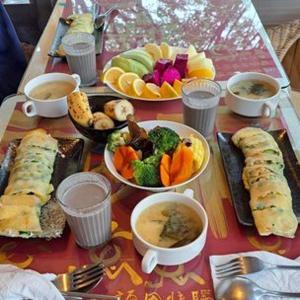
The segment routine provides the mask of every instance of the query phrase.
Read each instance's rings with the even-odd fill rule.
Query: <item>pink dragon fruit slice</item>
[[[185,78],[187,70],[188,54],[177,54],[176,57],[173,67],[177,69],[179,72],[182,78]]]
[[[164,72],[168,67],[172,65],[172,60],[168,59],[160,59],[156,61],[155,65],[154,70],[157,70],[161,76],[162,76]]]
[[[174,67],[170,66],[164,72],[162,77],[161,84],[165,81],[166,81],[171,85],[173,85],[173,83],[177,78],[177,80],[181,80],[181,76],[178,70]]]

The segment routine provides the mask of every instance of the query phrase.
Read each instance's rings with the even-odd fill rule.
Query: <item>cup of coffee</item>
[[[80,172],[72,175],[63,180],[58,187],[56,193],[56,197],[66,216],[67,221],[78,245],[84,248],[89,248],[103,245],[109,241],[111,237],[111,186],[109,181],[103,176],[99,174],[91,172]]]
[[[65,116],[68,112],[67,99],[67,95],[75,91],[79,91],[80,79],[79,75],[75,74],[70,75],[63,73],[48,73],[39,76],[29,81],[26,85],[24,91],[27,101],[23,104],[22,108],[23,112],[26,116],[31,117],[38,115],[44,117],[51,118],[55,118]]]
[[[184,123],[198,131],[206,138],[210,137],[213,133],[217,109],[219,102],[221,94],[221,86],[217,82],[209,80],[203,79],[196,79],[185,84],[182,88],[183,114],[184,119]]]
[[[81,86],[89,86],[94,85],[97,81],[96,61],[95,44],[95,39],[93,35],[86,33],[72,33],[64,36],[62,40],[63,49],[65,51],[68,64],[70,71],[73,73],[79,74],[81,79]]]

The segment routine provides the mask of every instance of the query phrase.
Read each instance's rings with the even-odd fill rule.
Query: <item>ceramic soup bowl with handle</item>
[[[54,73],[48,73],[39,76],[29,81],[24,88],[24,92],[26,97],[26,102],[23,103],[22,110],[26,116],[31,117],[38,116],[50,118],[56,118],[64,116],[68,113],[67,99],[67,95],[56,99],[43,100],[31,97],[30,94],[33,89],[41,85],[52,82],[57,82],[61,81],[71,83],[74,87],[73,91],[79,91],[80,80],[80,76],[76,74]]]
[[[201,253],[206,241],[208,222],[207,214],[201,204],[193,198],[193,190],[188,189],[183,192],[185,193],[170,192],[166,192],[153,194],[145,198],[136,205],[131,215],[131,227],[133,234],[133,242],[136,249],[143,257],[141,265],[143,272],[148,273],[152,272],[156,265],[160,265],[171,266],[181,264],[190,261]],[[149,207],[155,204],[163,203],[164,202],[183,204],[193,209],[196,213],[200,220],[202,225],[202,229],[199,235],[191,242],[181,247],[167,248],[159,247],[152,244],[143,239],[137,231],[136,226],[138,218],[143,211]]]
[[[280,93],[281,89],[279,83],[276,79],[271,76],[262,73],[254,72],[247,72],[243,73],[238,73],[233,76],[228,80],[227,84],[225,100],[226,105],[234,112],[240,115],[250,117],[273,117],[276,113],[276,109],[278,105],[280,98]],[[242,81],[256,81],[265,82],[273,87],[275,92],[273,96],[265,98],[259,99],[252,99],[240,96],[236,94],[232,91],[232,87],[238,83]]]

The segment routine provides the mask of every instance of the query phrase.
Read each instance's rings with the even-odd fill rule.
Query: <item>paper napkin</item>
[[[56,275],[52,274],[41,274],[35,271],[31,270],[26,270],[20,269],[12,265],[3,264],[2,266],[0,263],[0,300],[17,300],[21,299],[40,300],[64,300],[64,298],[57,289],[51,281],[55,279]]]
[[[267,289],[280,291],[291,292],[300,292],[300,270],[276,269],[271,270],[265,270],[260,272],[247,275],[242,275],[247,277],[256,283],[260,286]],[[210,261],[211,273],[213,281],[214,289],[215,290],[222,279],[218,279],[216,278],[214,266],[225,263],[239,256],[255,256],[261,259],[266,262],[275,264],[294,265],[299,265],[300,267],[300,262],[283,257],[269,252],[261,251],[254,251],[252,252],[248,252],[232,254],[216,256],[210,256]],[[294,298],[281,298],[270,296],[266,296],[262,299],[296,299]]]

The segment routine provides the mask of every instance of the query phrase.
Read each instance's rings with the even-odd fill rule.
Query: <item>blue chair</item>
[[[0,0],[0,105],[4,98],[9,95],[16,92],[21,79],[26,67],[26,62],[24,54],[21,48],[20,42],[17,35],[12,23],[3,5]]]

